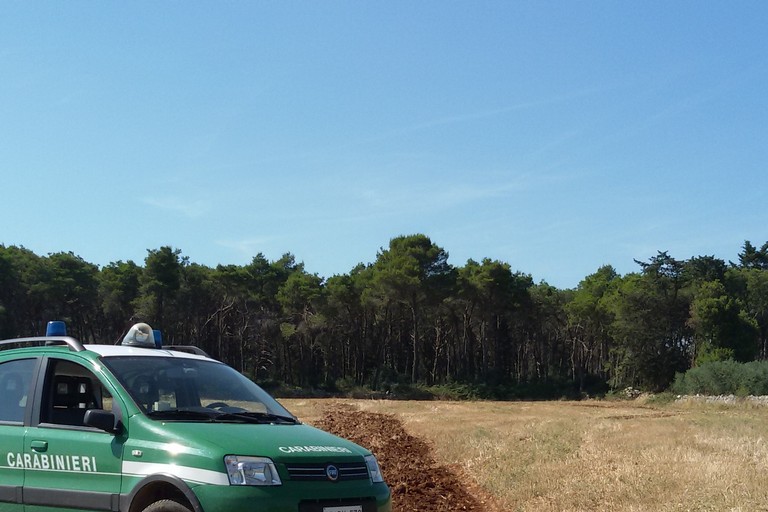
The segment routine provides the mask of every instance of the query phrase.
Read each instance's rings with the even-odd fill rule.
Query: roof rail
[[[198,347],[189,345],[166,345],[161,348],[165,350],[175,351],[205,356],[210,358],[210,356],[204,351]]]
[[[26,344],[35,346],[46,345],[67,345],[71,351],[78,352],[86,350],[83,344],[77,339],[67,336],[46,336],[42,337],[29,337],[4,340],[0,341],[0,347],[4,347],[7,345],[22,345]]]

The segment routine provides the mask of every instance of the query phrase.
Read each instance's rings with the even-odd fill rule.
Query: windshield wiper
[[[292,417],[262,412],[243,412],[233,413],[221,412],[213,410],[207,410],[203,409],[172,409],[148,412],[147,416],[154,419],[160,419],[180,421],[229,422],[234,421],[252,423],[268,423],[281,422],[293,424],[297,424],[298,420]]]
[[[293,417],[263,412],[240,412],[236,413],[222,413],[214,418],[217,420],[221,419],[238,418],[261,423],[267,422],[265,423],[281,422],[294,424],[300,423],[297,419]]]
[[[180,409],[169,409],[165,410],[151,411],[147,413],[147,416],[154,419],[163,419],[185,421],[214,421],[217,415],[215,412],[208,412],[200,410]]]

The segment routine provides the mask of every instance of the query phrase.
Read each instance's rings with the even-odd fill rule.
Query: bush
[[[428,391],[435,399],[442,400],[452,400],[456,401],[467,400],[475,400],[483,398],[476,387],[468,384],[454,383],[450,383],[448,384],[436,385],[428,387],[425,391]]]
[[[657,393],[649,396],[646,402],[647,404],[658,405],[665,405],[675,402],[676,397],[673,393],[667,392],[663,392],[661,393]]]
[[[706,363],[691,369],[685,373],[676,375],[671,391],[681,395],[734,395],[743,396],[768,394],[768,361],[757,361],[746,363],[738,363],[731,360]]]
[[[434,399],[434,395],[426,388],[417,385],[403,384],[396,384],[391,386],[390,394],[386,396],[393,399],[412,400],[430,400]]]

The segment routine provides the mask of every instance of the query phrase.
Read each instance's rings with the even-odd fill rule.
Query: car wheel
[[[143,510],[143,512],[192,512],[188,507],[177,502],[169,499],[164,499],[152,503]]]

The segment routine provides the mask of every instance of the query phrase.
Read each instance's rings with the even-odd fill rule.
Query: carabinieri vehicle
[[[70,512],[74,510],[121,512],[391,512],[390,493],[373,454],[360,446],[304,424],[250,380],[228,366],[188,348],[157,348],[151,328],[145,324],[134,325],[120,345],[86,345],[66,335],[60,323],[53,323],[47,336],[0,341],[0,512]]]

